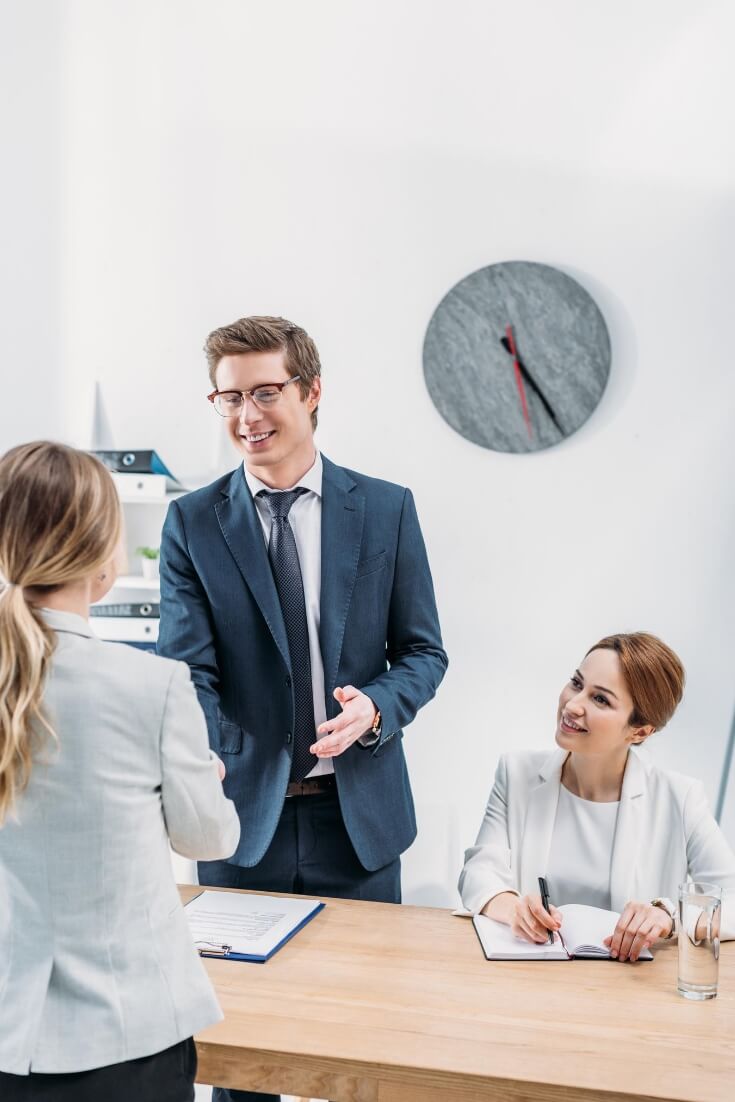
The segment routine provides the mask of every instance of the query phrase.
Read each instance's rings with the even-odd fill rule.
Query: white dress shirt
[[[317,452],[314,464],[291,489],[302,487],[309,491],[295,500],[288,514],[289,523],[293,532],[298,553],[303,584],[309,641],[315,732],[314,738],[317,739],[316,728],[326,720],[324,671],[319,639],[321,583],[322,456]],[[272,521],[268,505],[258,495],[263,489],[269,493],[288,492],[273,489],[257,478],[244,466],[245,479],[253,497],[263,531],[266,548],[269,542]],[[309,778],[334,773],[332,758],[315,759],[315,767],[308,773]]]
[[[546,872],[550,900],[556,907],[572,902],[611,910],[610,877],[613,846],[620,802],[596,802],[577,797],[561,783]]]

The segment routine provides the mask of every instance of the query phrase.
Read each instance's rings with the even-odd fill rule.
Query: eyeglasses
[[[241,412],[245,403],[246,399],[250,399],[259,409],[264,410],[270,408],[280,400],[283,390],[291,383],[298,380],[300,376],[295,376],[282,383],[262,384],[250,390],[242,391],[235,390],[219,391],[215,390],[207,396],[219,415],[226,418],[238,416]]]

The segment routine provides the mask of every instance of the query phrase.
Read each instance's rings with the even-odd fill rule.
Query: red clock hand
[[[506,335],[513,360],[513,365],[516,383],[519,393],[523,416],[527,427],[529,438],[532,438],[532,427],[519,363],[512,328],[509,323],[506,327]]]

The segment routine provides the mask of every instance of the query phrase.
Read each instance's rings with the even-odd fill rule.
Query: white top
[[[314,464],[289,491],[301,486],[309,491],[295,500],[289,512],[288,519],[295,539],[303,582],[309,642],[315,729],[326,720],[324,671],[319,639],[321,582],[322,457],[317,451]],[[266,547],[269,543],[272,518],[266,502],[257,496],[262,489],[269,493],[288,492],[273,489],[254,476],[243,463],[246,481],[254,500],[263,531]],[[307,775],[311,777],[334,773],[332,758],[315,759],[315,766]]]
[[[620,802],[597,802],[583,799],[571,793],[562,783],[559,788],[559,797],[550,846],[546,875],[550,901],[556,906],[573,903],[584,904],[607,910],[611,909],[610,875],[614,840]]]

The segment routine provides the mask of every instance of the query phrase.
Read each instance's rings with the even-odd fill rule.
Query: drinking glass
[[[678,968],[678,993],[686,998],[694,1000],[705,1000],[717,996],[721,899],[721,888],[714,884],[692,882],[679,885]]]

